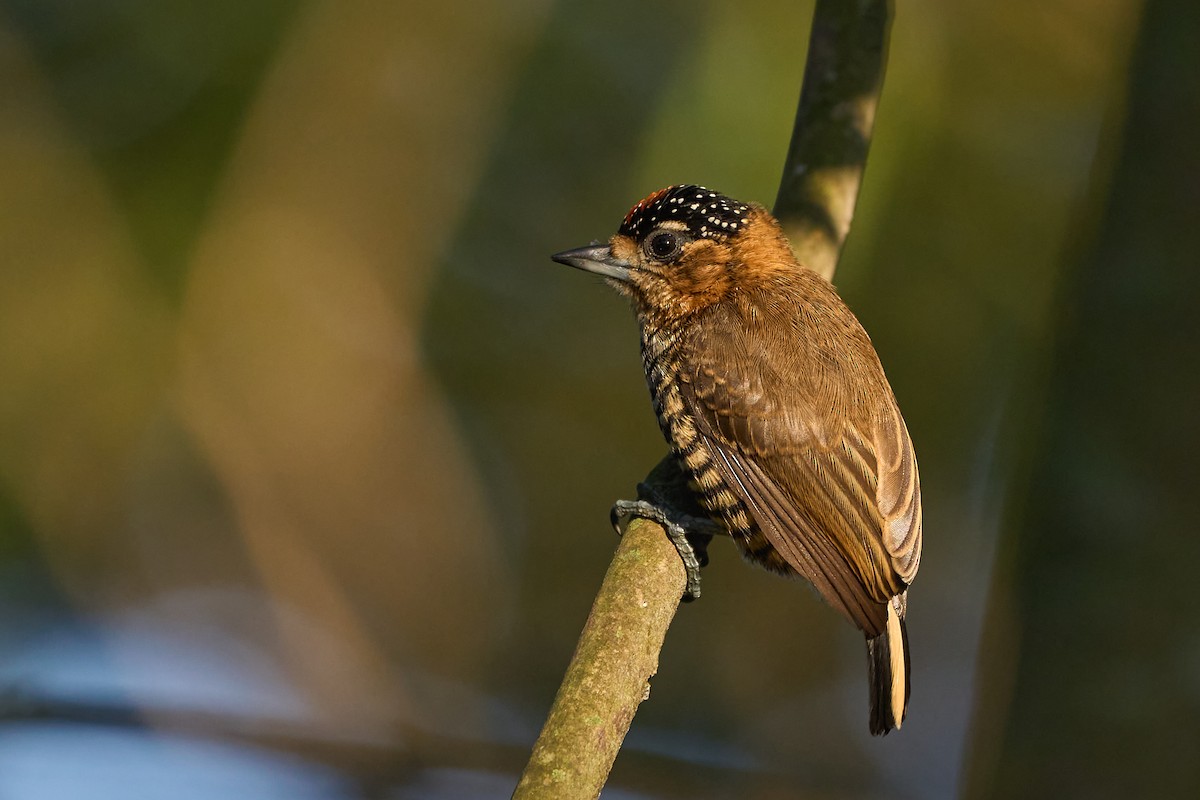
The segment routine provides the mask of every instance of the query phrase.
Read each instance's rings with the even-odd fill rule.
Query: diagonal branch
[[[684,590],[686,574],[676,551],[659,524],[637,518],[626,530],[603,582],[544,727],[513,796],[515,800],[571,800],[598,797],[640,703],[647,698],[665,636]],[[814,13],[803,88],[775,211],[801,262],[830,279],[849,230],[859,190],[883,76],[891,10],[890,0],[818,0]],[[680,493],[682,476],[669,454],[645,481],[668,495]]]
[[[686,576],[679,556],[662,527],[646,519],[634,519],[626,529],[598,593],[551,710],[513,797],[523,800],[565,800],[598,797],[638,707],[649,694],[649,679],[657,672],[659,652],[685,587]]]

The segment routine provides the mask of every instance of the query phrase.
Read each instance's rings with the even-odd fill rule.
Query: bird
[[[912,689],[906,618],[908,588],[918,571],[922,547],[922,518],[919,476],[914,448],[894,394],[867,332],[827,280],[798,263],[777,220],[763,206],[738,201],[697,184],[680,184],[655,191],[632,207],[609,242],[556,253],[555,261],[602,276],[610,286],[630,300],[640,328],[643,365],[659,425],[701,508],[735,541],[744,558],[772,572],[806,579],[826,602],[864,633],[867,645],[871,734],[881,735],[902,726]]]

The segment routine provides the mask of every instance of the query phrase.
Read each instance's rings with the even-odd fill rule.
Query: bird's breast
[[[726,482],[714,459],[721,458],[711,440],[703,435],[696,417],[684,398],[683,385],[687,378],[683,354],[682,339],[679,335],[665,332],[646,332],[643,337],[643,362],[657,420],[662,431],[701,506],[717,521],[724,525],[749,558],[774,571],[789,572],[790,568],[766,541],[759,529],[739,488]]]

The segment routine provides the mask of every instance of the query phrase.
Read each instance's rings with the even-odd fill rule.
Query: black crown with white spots
[[[643,199],[629,211],[618,233],[640,241],[662,222],[674,220],[684,223],[693,238],[726,239],[737,234],[748,219],[750,206],[701,186],[693,185],[677,185],[660,190]]]

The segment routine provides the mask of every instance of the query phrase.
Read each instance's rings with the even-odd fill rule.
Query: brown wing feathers
[[[802,406],[813,393],[780,377],[795,370],[776,371],[744,334],[720,335],[720,325],[707,327],[712,335],[690,352],[681,394],[726,486],[735,487],[769,543],[791,568],[808,579],[829,602],[871,637],[885,631],[887,601],[904,590],[916,570],[920,549],[920,505],[914,458],[905,428],[893,406],[881,413],[866,435],[842,414],[843,430],[830,430],[823,416]],[[724,351],[723,364],[745,365],[740,371],[718,373],[706,364],[705,354]],[[733,326],[725,330],[745,331],[753,328]],[[730,351],[742,354],[742,358],[728,358]],[[830,376],[809,376],[820,381]]]
[[[882,541],[892,559],[896,570],[905,582],[911,582],[919,566],[922,527],[919,476],[910,438],[899,412],[892,406],[888,415],[882,417],[875,430],[876,450],[879,463],[877,497],[879,508],[884,517],[885,523],[882,533]]]
[[[734,479],[744,492],[761,532],[776,550],[800,574],[812,583],[831,605],[869,635],[874,636],[882,632],[886,619],[886,607],[869,596],[844,553],[821,528],[813,524],[808,518],[752,458],[743,457],[716,443],[718,468]]]

